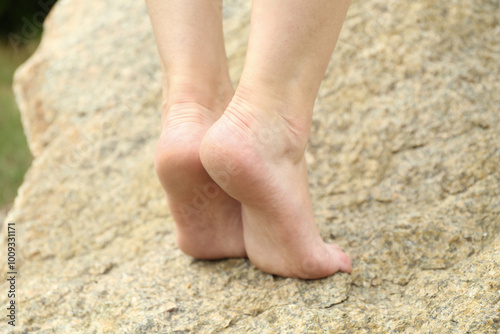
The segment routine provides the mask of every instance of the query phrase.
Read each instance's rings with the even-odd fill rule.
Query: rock
[[[438,2],[423,0],[408,2],[370,0],[353,3],[317,100],[307,156],[310,161],[310,184],[320,231],[325,240],[334,240],[351,255],[354,271],[311,282],[273,277],[253,267],[248,260],[195,261],[176,248],[174,226],[153,168],[153,152],[159,131],[160,69],[154,40],[143,1],[59,1],[46,23],[43,41],[35,54],[16,73],[15,88],[34,161],[17,198],[4,223],[4,251],[7,222],[16,223],[16,251],[18,322],[15,328],[1,322],[1,331],[80,333],[248,332],[443,333],[496,333],[500,327],[500,200],[499,45],[498,2],[473,0]],[[224,16],[231,74],[236,83],[242,69],[249,27],[249,3],[237,0],[227,0]],[[7,305],[7,282],[0,283],[0,304]],[[6,256],[0,257],[1,269],[7,268]]]

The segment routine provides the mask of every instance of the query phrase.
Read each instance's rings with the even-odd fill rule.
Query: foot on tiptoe
[[[325,243],[320,236],[315,223],[308,185],[307,168],[304,153],[309,133],[310,122],[300,116],[300,109],[294,114],[294,110],[286,108],[286,100],[278,101],[275,97],[255,96],[244,91],[239,88],[225,112],[208,131],[201,144],[200,153],[201,160],[209,175],[230,195],[242,203],[242,214],[246,252],[252,263],[265,272],[282,276],[309,279],[326,277],[338,271],[350,272],[351,266],[349,258],[338,246]]]
[[[218,259],[234,257],[245,257],[246,253],[244,245],[240,203],[222,190],[209,176],[200,162],[199,151],[201,141],[207,130],[219,117],[224,108],[220,110],[210,110],[200,104],[192,102],[183,102],[169,106],[163,121],[162,131],[155,154],[155,165],[158,176],[167,195],[167,201],[176,225],[178,245],[182,251],[191,256],[201,259]]]

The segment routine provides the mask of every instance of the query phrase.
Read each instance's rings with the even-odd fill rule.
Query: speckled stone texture
[[[18,319],[20,323],[13,331],[32,333],[497,333],[500,327],[500,66],[500,3],[495,0],[406,1],[382,0],[354,1],[318,97],[307,155],[310,165],[310,185],[320,232],[326,241],[335,241],[352,256],[353,274],[339,274],[316,282],[279,278],[261,272],[244,259],[210,262],[193,260],[176,249],[174,225],[153,169],[153,153],[159,130],[161,88],[158,55],[143,1],[107,0],[60,0],[46,23],[44,37],[37,53],[16,73],[15,88],[34,161],[6,222],[15,222],[18,230]],[[241,73],[249,29],[249,1],[227,0],[224,15],[230,71],[235,85]],[[7,305],[5,280],[0,285],[0,305]],[[13,330],[3,319],[0,332]],[[0,257],[0,270],[5,273],[5,256]]]

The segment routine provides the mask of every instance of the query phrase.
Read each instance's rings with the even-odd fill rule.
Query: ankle
[[[251,134],[253,141],[251,144],[255,147],[267,152],[269,156],[273,156],[278,159],[282,159],[288,157],[295,161],[300,160],[306,148],[311,124],[312,111],[305,110],[299,106],[299,100],[290,98],[288,95],[281,95],[270,93],[259,95],[255,92],[240,85],[235,94],[224,115],[228,119],[229,119],[245,132]]]
[[[207,109],[214,110],[218,110],[221,114],[229,103],[234,92],[234,90],[230,81],[229,77],[215,77],[205,78],[205,76],[195,76],[191,75],[165,75],[163,86],[163,109],[168,111],[172,106],[190,103],[195,103],[202,106]]]
[[[266,104],[260,107],[264,107],[267,105],[272,104],[280,109],[289,113],[296,113],[307,117],[311,116],[318,91],[310,87],[305,86],[298,78],[292,77],[280,81],[272,78],[253,75],[243,75],[235,94],[236,94],[249,101],[254,101],[258,104],[261,101],[265,101]]]

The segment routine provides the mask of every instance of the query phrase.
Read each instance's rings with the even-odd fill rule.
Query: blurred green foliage
[[[12,202],[16,195],[18,187],[21,185],[24,175],[31,162],[31,156],[23,130],[19,111],[17,107],[12,89],[12,79],[15,69],[31,55],[38,42],[37,40],[32,40],[29,44],[16,52],[12,48],[0,43],[0,208],[3,206]]]
[[[56,0],[0,0],[0,208],[12,202],[23,179],[25,173],[31,162],[31,157],[24,134],[19,113],[12,90],[12,80],[15,69],[30,56],[38,43],[41,34],[43,21]]]
[[[55,4],[56,0],[0,0],[0,42],[9,42],[10,46],[16,50],[27,45],[33,39],[39,38],[42,28],[43,21],[53,5]]]

